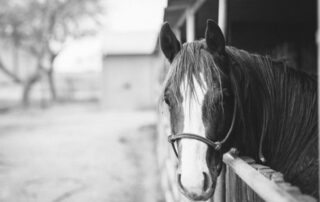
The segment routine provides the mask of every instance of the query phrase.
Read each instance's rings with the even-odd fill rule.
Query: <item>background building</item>
[[[157,34],[153,32],[148,33],[142,32],[130,32],[128,33],[119,33],[107,36],[105,42],[105,46],[103,58],[102,91],[102,98],[101,102],[103,106],[109,109],[139,109],[154,108],[158,97],[155,92],[155,89],[157,85],[157,74],[162,65],[162,58],[160,57],[158,49],[156,49],[158,41],[157,38]]]

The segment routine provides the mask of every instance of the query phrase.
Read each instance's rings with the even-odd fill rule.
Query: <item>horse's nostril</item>
[[[184,189],[181,182],[181,175],[182,174],[178,173],[177,178],[177,182],[179,187],[183,190],[184,190]]]
[[[209,181],[209,175],[207,173],[203,172],[204,179],[203,184],[203,191],[206,191],[209,187],[209,183],[210,179]]]

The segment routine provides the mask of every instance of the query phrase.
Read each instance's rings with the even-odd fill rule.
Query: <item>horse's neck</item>
[[[233,133],[234,139],[233,144],[232,146],[238,149],[240,153],[241,156],[248,156],[255,159],[257,162],[259,159],[259,142],[260,136],[258,137],[259,134],[252,132],[254,131],[248,132],[248,127],[246,130],[241,122],[239,124],[235,129]]]
[[[269,65],[264,68],[256,67],[259,63],[256,63],[240,70],[245,71],[235,73],[234,78],[234,86],[237,86],[238,90],[237,89],[238,94],[237,98],[239,103],[239,108],[240,108],[237,120],[238,120],[234,144],[240,151],[243,155],[247,155],[260,161],[259,156],[260,141],[268,133],[267,124],[270,118],[269,108],[272,108],[271,97],[274,90],[269,88],[279,88],[279,86],[274,86],[269,81],[274,79],[272,69]]]
[[[239,103],[238,107],[240,108],[237,115],[237,122],[234,134],[235,139],[234,146],[238,148],[241,155],[249,156],[255,159],[255,160],[259,160],[259,144],[263,130],[265,130],[263,127],[264,116],[263,115],[264,111],[263,106],[267,103],[263,103],[266,101],[264,92],[266,87],[257,79],[247,78],[249,77],[253,77],[256,75],[246,75],[247,76],[245,79],[241,78],[236,78],[235,81],[241,81],[245,80],[245,82],[237,83],[233,84],[238,87],[238,96],[235,96]]]
[[[316,111],[316,85],[314,81],[304,74],[291,69],[285,68],[283,64],[276,63],[277,67],[269,67],[265,76],[251,79],[249,85],[249,89],[246,89],[242,86],[246,91],[240,93],[246,94],[241,103],[243,120],[244,118],[244,124],[239,117],[235,135],[234,145],[239,148],[240,153],[250,156],[258,160],[259,158],[259,149],[261,137],[264,135],[263,146],[263,153],[269,163],[274,164],[289,165],[284,162],[295,161],[290,157],[302,151],[301,145],[311,140],[316,143],[315,136],[317,118]],[[253,72],[255,75],[248,75],[253,77],[257,74],[262,74],[262,72]],[[239,83],[240,89],[242,84]]]

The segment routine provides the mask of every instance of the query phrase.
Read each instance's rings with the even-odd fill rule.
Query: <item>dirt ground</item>
[[[0,114],[0,202],[114,202],[155,202],[162,201],[162,196],[159,190],[155,154],[155,113],[150,111],[136,112],[110,112],[104,111],[93,105],[67,105],[51,107],[45,110],[36,109],[25,111],[19,110],[4,114]]]

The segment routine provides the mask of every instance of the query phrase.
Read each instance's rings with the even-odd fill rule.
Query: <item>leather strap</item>
[[[185,138],[188,139],[194,139],[202,142],[213,148],[217,151],[219,151],[224,143],[227,141],[231,134],[234,126],[236,114],[236,100],[234,103],[234,108],[232,122],[227,134],[223,140],[214,142],[208,139],[198,135],[190,133],[184,133],[173,135],[169,135],[168,138],[168,142],[171,144],[176,155],[178,158],[178,153],[174,145],[174,142],[177,140]]]

